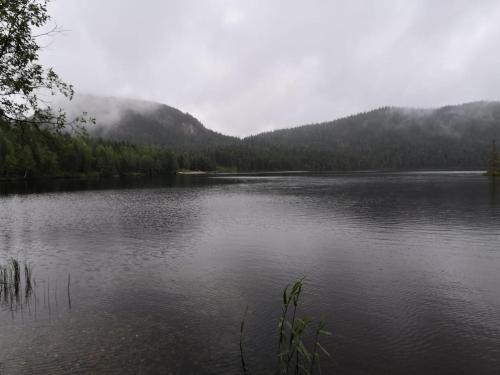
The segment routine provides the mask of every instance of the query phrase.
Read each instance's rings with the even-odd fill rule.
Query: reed
[[[240,351],[241,363],[244,375],[250,375],[250,374],[247,368],[244,356],[243,345],[244,332],[245,320],[248,310],[248,306],[247,306],[243,320],[241,321],[240,328],[240,341],[239,345],[240,347]]]
[[[26,262],[24,264],[21,268],[21,264],[16,258],[12,258],[4,265],[0,264],[0,302],[8,305],[13,306],[14,302],[18,303],[22,301],[22,295],[19,294],[24,289],[24,301],[28,301],[33,290],[34,280],[32,266]]]
[[[312,320],[306,317],[302,318],[298,318],[298,311],[300,299],[303,290],[304,282],[303,278],[294,282],[292,286],[288,286],[284,289],[282,297],[282,310],[278,322],[278,336],[277,364],[274,373],[278,375],[298,375],[302,374],[307,375],[313,375],[316,370],[321,374],[320,358],[322,355],[330,357],[328,351],[321,345],[320,340],[322,336],[331,335],[331,333],[325,330],[326,323],[324,319],[321,319],[314,329],[314,338],[312,344],[308,346],[304,341],[304,339],[312,325]],[[242,368],[244,375],[250,374],[244,358],[243,341],[245,318],[241,321],[240,332],[240,351]]]
[[[25,289],[25,296],[28,297],[31,293],[33,289],[33,285],[34,281],[33,276],[33,267],[26,262],[24,263]]]

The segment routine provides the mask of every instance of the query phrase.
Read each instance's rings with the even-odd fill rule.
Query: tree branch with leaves
[[[49,0],[0,0],[0,118],[5,122],[20,126],[26,125],[41,126],[49,126],[56,130],[60,130],[72,122],[68,122],[64,111],[59,108],[52,108],[50,102],[45,99],[46,95],[51,96],[61,95],[71,100],[74,93],[73,86],[64,82],[53,69],[44,67],[39,61],[39,53],[42,48],[39,43],[40,38],[50,36],[61,31],[55,26],[48,31],[42,29],[51,21],[47,8]],[[78,122],[86,122],[85,117],[74,119]]]

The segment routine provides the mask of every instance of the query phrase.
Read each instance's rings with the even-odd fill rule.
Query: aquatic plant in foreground
[[[312,375],[317,369],[321,374],[320,359],[320,354],[330,357],[329,352],[321,345],[320,340],[321,336],[326,335],[331,335],[331,333],[325,330],[325,321],[321,318],[314,331],[314,340],[312,346],[309,350],[307,346],[303,341],[303,337],[311,326],[312,322],[310,318],[298,318],[297,315],[298,306],[304,283],[304,279],[300,279],[295,282],[292,287],[288,286],[283,290],[282,305],[282,312],[278,322],[278,337],[277,366],[274,373],[278,375],[292,374],[297,375],[303,374]],[[250,374],[245,361],[243,347],[243,342],[245,319],[243,319],[240,326],[240,352],[242,368],[244,375]]]
[[[26,261],[22,263],[15,258],[10,258],[4,264],[0,263],[0,307],[12,311],[23,311],[23,305],[29,308],[33,304],[36,313],[37,307],[40,303],[37,293],[37,284],[33,275],[33,267],[30,263]],[[51,294],[57,309],[58,302],[58,294],[57,281],[56,279],[55,289],[51,290],[49,280],[46,283],[46,288],[43,288],[43,303],[50,313],[51,305]],[[67,287],[67,296],[68,308],[71,309],[71,282],[70,275],[68,272]]]
[[[6,265],[0,264],[0,302],[9,306],[12,307],[16,304],[23,304],[23,297],[25,303],[30,299],[35,281],[33,277],[32,266],[26,262],[24,263],[23,268],[17,259],[11,258]],[[24,296],[20,293],[24,290]]]

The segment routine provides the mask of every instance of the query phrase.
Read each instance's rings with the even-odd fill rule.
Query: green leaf
[[[299,340],[297,349],[305,358],[306,356],[307,360],[310,360],[310,355],[308,351],[301,340],[300,342]]]
[[[330,357],[330,354],[318,341],[317,345],[322,352],[327,356]]]
[[[283,292],[283,305],[287,305],[287,294],[288,286],[286,287],[285,288]]]

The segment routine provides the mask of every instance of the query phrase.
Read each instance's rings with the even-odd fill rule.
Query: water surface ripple
[[[334,358],[323,362],[324,374],[497,374],[500,367],[500,186],[477,173],[361,173],[349,174],[239,176],[203,177],[153,181],[84,183],[50,186],[0,186],[0,263],[13,256],[32,263],[37,281],[36,294],[29,304],[0,304],[0,372],[7,374],[42,373],[114,373],[239,374],[239,324],[247,305],[247,361],[253,374],[266,374],[275,362],[276,326],[282,288],[295,278],[306,276],[303,313],[312,317],[324,316],[333,335],[323,342]],[[69,305],[68,273],[71,279]]]

